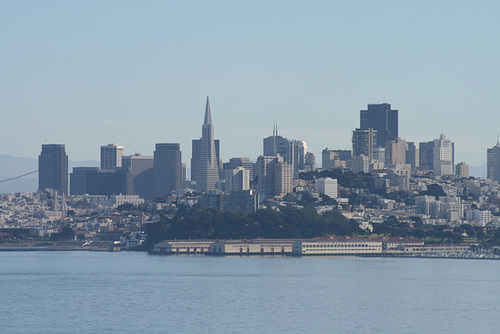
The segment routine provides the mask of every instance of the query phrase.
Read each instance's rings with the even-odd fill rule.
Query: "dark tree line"
[[[161,222],[146,225],[146,232],[148,236],[146,247],[148,249],[161,240],[172,239],[249,239],[261,237],[266,238],[310,238],[325,235],[354,235],[363,233],[356,223],[351,222],[336,210],[326,212],[321,215],[317,213],[314,207],[296,208],[284,207],[277,211],[269,209],[259,210],[254,213],[232,212],[223,212],[212,209],[202,209],[179,213],[173,218],[162,216]]]

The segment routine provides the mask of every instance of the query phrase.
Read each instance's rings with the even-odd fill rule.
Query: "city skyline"
[[[286,149],[283,147],[277,148],[276,140],[279,139],[281,144],[285,145],[292,145],[292,142],[300,143],[304,146],[303,151],[304,149],[303,155],[308,152],[319,156],[319,153],[313,152],[307,148],[309,146],[305,140],[294,138],[290,140],[279,135],[278,127],[276,124],[273,126],[272,135],[261,139],[263,142],[263,147],[261,152],[256,156],[247,156],[244,154],[238,154],[225,160],[222,159],[222,152],[220,152],[220,139],[214,139],[212,119],[210,108],[209,96],[206,97],[203,128],[203,134],[207,133],[214,143],[204,145],[207,146],[213,145],[213,152],[204,154],[215,155],[211,159],[218,162],[216,164],[224,162],[225,163],[234,158],[249,158],[252,162],[257,162],[259,156],[274,155],[278,153],[286,159],[291,159],[288,156],[291,152],[279,151]],[[132,153],[128,152],[125,154],[123,153],[126,148],[122,146],[117,146],[114,142],[113,144],[101,145],[100,148],[100,163],[102,169],[103,163],[103,150],[108,149],[106,150],[114,149],[114,155],[117,147],[119,150],[119,154],[120,168],[121,166],[121,157],[144,156],[143,152],[136,152]],[[197,167],[193,169],[192,163],[199,164],[198,159],[193,160],[193,155],[199,155],[202,139],[201,137],[197,139],[192,139],[192,152],[191,159],[185,157],[183,161],[185,165],[187,160],[190,160],[189,168],[191,169],[191,180],[195,180],[193,173],[194,170],[196,174]],[[348,149],[340,148],[340,150],[351,151],[353,155],[356,155],[356,147],[354,137],[358,135],[358,132],[375,131],[375,138],[377,138],[377,130],[369,127],[365,125],[364,130],[357,128],[351,130],[351,145]],[[431,143],[444,137],[446,137],[444,133],[442,133],[429,141],[424,141],[408,142],[412,145],[421,145],[425,148],[428,143]],[[386,106],[390,109],[390,103],[383,103],[381,104],[368,104],[368,108],[378,106]],[[398,137],[396,142],[403,141],[403,146],[406,146],[406,141],[402,137]],[[362,120],[366,111],[367,110],[360,110],[360,120]],[[397,133],[398,124],[397,115],[397,110],[395,110],[396,114],[396,120],[394,124]],[[64,144],[57,144],[54,143],[50,144],[43,144],[44,145],[66,145]],[[371,144],[373,149],[377,147],[375,142]],[[177,145],[181,149],[180,143],[174,143],[170,145]],[[155,143],[155,148],[159,145],[164,145],[166,144]],[[480,164],[482,165],[486,165],[487,159]],[[288,148],[295,152],[297,148]],[[322,164],[318,162],[318,167],[323,167]],[[377,117],[385,118],[382,114]],[[453,157],[456,153],[453,148]],[[209,126],[210,130],[206,130],[207,126]],[[327,150],[329,148],[327,147],[321,151]],[[289,164],[294,164],[290,160]],[[371,158],[370,153],[367,157]],[[462,162],[467,163],[467,161],[459,161]],[[107,155],[105,159],[109,159]],[[88,162],[94,160],[86,160]],[[118,158],[114,157],[115,161]],[[454,166],[453,162],[451,166]],[[221,168],[221,166],[216,168]]]
[[[318,156],[323,148],[351,149],[351,131],[359,126],[358,112],[369,104],[390,103],[399,113],[399,136],[409,142],[431,141],[443,133],[456,143],[456,160],[475,166],[486,163],[486,149],[495,144],[498,132],[499,76],[500,45],[491,41],[500,26],[495,14],[500,8],[498,3],[414,2],[318,2],[311,4],[281,2],[255,3],[250,6],[223,1],[213,4],[160,3],[147,5],[124,1],[119,7],[120,15],[109,15],[118,9],[111,3],[80,3],[49,2],[25,4],[1,0],[0,37],[8,47],[1,55],[0,107],[3,112],[0,142],[10,142],[16,137],[15,145],[2,146],[0,153],[23,157],[37,157],[41,143],[65,143],[68,156],[75,160],[98,160],[98,146],[114,143],[125,147],[125,155],[135,154],[152,155],[155,143],[178,142],[184,151],[184,161],[189,161],[191,140],[199,136],[197,123],[202,97],[210,95],[223,162],[235,156],[257,157],[261,153],[260,140],[270,135],[276,122],[282,136],[307,141],[310,151]]]

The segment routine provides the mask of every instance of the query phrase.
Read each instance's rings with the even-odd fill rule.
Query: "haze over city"
[[[455,159],[473,166],[486,162],[486,149],[497,142],[500,74],[500,46],[492,37],[500,28],[497,16],[500,4],[490,1],[475,3],[446,1],[434,2],[359,1],[353,2],[321,1],[306,3],[281,1],[244,4],[226,1],[210,2],[119,2],[72,2],[50,1],[35,3],[0,1],[0,37],[6,47],[0,56],[0,107],[2,111],[1,154],[36,158],[43,143],[64,143],[71,160],[99,160],[99,146],[111,143],[125,146],[125,154],[142,153],[151,156],[155,143],[180,142],[184,161],[188,162],[191,154],[191,140],[199,137],[206,95],[210,96],[216,138],[221,139],[221,158],[225,161],[234,156],[256,157],[262,153],[262,138],[271,135],[274,123],[282,136],[306,141],[310,150],[318,156],[324,148],[351,149],[351,131],[359,126],[359,111],[371,103],[389,103],[399,111],[399,136],[408,141],[430,141],[444,133],[456,144]]]

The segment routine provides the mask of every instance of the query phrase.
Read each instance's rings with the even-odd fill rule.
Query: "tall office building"
[[[360,128],[365,130],[371,128],[377,131],[377,147],[385,147],[386,141],[397,140],[398,136],[398,110],[392,110],[391,105],[387,103],[381,104],[368,104],[367,110],[360,110]]]
[[[370,160],[367,156],[361,155],[357,155],[359,156],[353,156],[351,160],[351,170],[355,173],[361,173],[359,172],[368,173],[370,170]]]
[[[154,175],[155,195],[167,195],[172,191],[180,188],[182,180],[182,159],[180,147],[180,144],[176,143],[157,143],[154,154]]]
[[[418,170],[416,169],[420,166],[419,159],[419,149],[415,144],[414,142],[407,142],[406,145],[406,163],[411,165],[413,171]]]
[[[295,140],[293,141],[294,151],[293,163],[294,167],[294,178],[298,178],[298,173],[299,171],[304,169],[306,155],[308,152],[307,142],[300,140]]]
[[[259,196],[263,199],[267,197],[282,197],[293,191],[293,171],[292,166],[285,162],[283,158],[279,155],[274,156],[259,156],[257,160],[257,187]]]
[[[192,148],[191,169],[190,171],[191,181],[196,181],[196,179],[198,171],[199,159],[200,155],[201,139],[193,139],[192,142]],[[220,148],[220,140],[216,139],[214,141],[215,143],[216,159],[218,163],[219,174],[221,177],[221,171]]]
[[[384,169],[385,167],[386,155],[386,151],[385,147],[376,147],[375,149],[374,147],[373,159],[377,161],[377,167],[374,169]]]
[[[212,122],[209,99],[207,96],[204,121],[202,128],[202,136],[199,145],[199,149],[194,159],[196,171],[195,179],[196,183],[196,189],[200,191],[214,190],[219,180],[219,160],[218,162],[214,134],[214,127]],[[193,156],[195,155],[194,148],[193,150]],[[193,148],[194,146],[194,140],[193,142]]]
[[[498,141],[496,145],[496,146],[487,149],[487,178],[488,178],[495,181],[500,182],[500,145]]]
[[[406,164],[406,141],[398,137],[397,140],[391,140],[386,142],[385,151],[385,164],[388,165],[393,166],[397,164]]]
[[[279,135],[276,125],[273,129],[273,135],[263,139],[263,156],[275,156],[279,154],[288,165],[292,166],[294,179],[298,177],[299,171],[304,169],[306,155],[308,150],[306,142],[301,140],[290,140]]]
[[[249,173],[250,183],[254,178],[254,171],[255,165],[254,163],[250,161],[250,158],[244,157],[234,157],[229,160],[229,162],[224,163],[223,166],[223,170],[225,171],[229,170],[233,170],[239,167],[242,167],[249,171]]]
[[[439,176],[450,175],[454,174],[454,143],[450,142],[452,141],[448,139],[447,140],[444,134],[441,134],[439,138],[434,140],[433,155],[433,171],[435,176]]]
[[[373,159],[373,151],[376,146],[377,140],[377,131],[371,128],[367,129],[354,129],[352,136],[352,143],[353,147],[352,156],[358,156],[362,155],[367,156],[370,160]]]
[[[122,161],[122,165],[123,169],[129,170],[132,177],[133,189],[133,194],[138,195],[142,198],[148,200],[153,199],[155,195],[154,180],[154,156],[143,156],[137,152],[136,154],[128,156],[123,156]]]
[[[123,146],[118,146],[114,144],[109,144],[105,146],[101,146],[100,156],[101,158],[100,165],[101,163],[101,169],[107,169],[118,168],[122,167]]]
[[[57,190],[59,194],[66,195],[68,194],[68,157],[66,154],[64,144],[42,144],[42,150],[38,160],[39,190],[42,190],[47,188]]]
[[[132,176],[129,170],[124,168],[102,169],[95,167],[74,167],[70,177],[70,187],[71,195],[81,195],[85,194],[94,195],[104,195],[108,196],[113,195],[132,195],[133,187],[133,183]]]
[[[243,167],[238,167],[231,170],[225,170],[226,174],[225,178],[226,182],[226,193],[230,193],[239,191],[250,190],[250,171]]]
[[[419,170],[426,171],[432,170],[433,168],[434,163],[433,161],[434,157],[433,153],[434,149],[434,141],[430,141],[428,142],[420,142],[419,145]]]
[[[312,152],[308,152],[305,154],[304,165],[304,171],[308,172],[309,171],[315,171],[316,169],[316,160],[315,156]]]
[[[287,139],[279,135],[278,136],[278,131],[276,125],[273,129],[273,135],[263,139],[263,156],[274,156],[280,154],[287,163],[291,164],[293,160],[293,141]]]
[[[464,162],[460,162],[462,163],[458,163],[455,167],[455,173],[458,178],[469,178],[469,165]]]

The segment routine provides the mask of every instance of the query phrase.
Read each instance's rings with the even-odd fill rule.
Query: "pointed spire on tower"
[[[210,107],[209,97],[207,95],[206,106],[204,122],[204,125],[212,125],[212,123]]]

